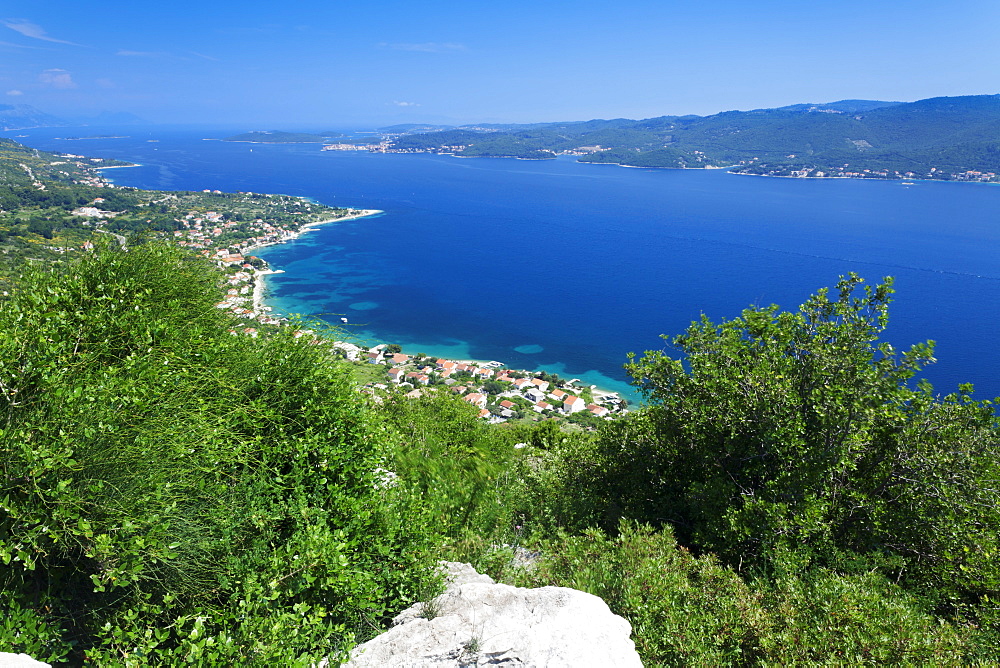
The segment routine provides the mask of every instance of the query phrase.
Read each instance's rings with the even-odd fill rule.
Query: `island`
[[[266,143],[325,143],[342,134],[333,132],[318,134],[295,132],[273,131],[253,131],[223,138],[222,141],[235,142]]]

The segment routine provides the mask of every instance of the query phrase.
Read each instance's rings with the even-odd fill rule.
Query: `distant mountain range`
[[[16,130],[37,127],[55,127],[68,126],[69,122],[41,111],[32,106],[24,104],[13,105],[9,104],[0,104],[0,130]]]
[[[846,100],[822,104],[798,104],[780,108],[725,112],[709,116],[666,116],[641,120],[622,119],[524,125],[479,125],[437,129],[432,132],[381,128],[384,133],[401,132],[389,150],[400,152],[446,152],[462,156],[549,159],[566,154],[579,155],[579,161],[645,167],[701,168],[730,167],[737,172],[790,176],[843,176],[889,178],[931,178],[996,181],[1000,172],[1000,95],[931,98],[910,103],[862,100]]]
[[[60,127],[94,125],[105,126],[146,123],[142,118],[128,112],[114,112],[104,111],[94,116],[84,116],[69,118],[61,118],[44,112],[30,105],[24,104],[0,104],[0,131],[27,129],[38,127]]]

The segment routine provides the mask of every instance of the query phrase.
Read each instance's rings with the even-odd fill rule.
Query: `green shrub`
[[[481,420],[475,407],[446,392],[430,392],[417,399],[394,396],[387,397],[382,408],[382,415],[394,446],[393,470],[408,483],[427,507],[434,527],[453,549],[446,556],[453,559],[463,559],[486,548],[490,543],[509,538],[514,525],[518,499],[523,493],[522,464],[514,446],[521,432],[515,429],[498,428]]]
[[[900,352],[878,339],[887,323],[893,280],[869,288],[854,274],[841,279],[834,290],[821,289],[796,311],[782,312],[777,306],[748,308],[737,318],[714,323],[705,316],[672,341],[682,359],[654,350],[625,366],[651,404],[640,415],[606,431],[600,461],[609,467],[595,486],[602,501],[619,503],[623,517],[655,524],[670,523],[684,544],[717,554],[726,564],[749,563],[762,569],[781,548],[804,546],[831,566],[842,552],[864,556],[884,574],[920,595],[934,594],[941,608],[954,611],[1000,591],[1000,490],[1000,431],[994,402],[973,400],[969,384],[950,396],[936,396],[928,383],[914,378],[933,358],[933,341]]]
[[[974,651],[968,632],[960,632],[923,611],[925,604],[875,573],[847,576],[819,568],[787,573],[781,579],[745,579],[710,556],[697,556],[677,545],[669,528],[660,531],[623,523],[616,538],[594,529],[577,536],[563,535],[531,545],[544,555],[532,569],[513,569],[508,558],[482,561],[494,576],[522,586],[567,586],[603,597],[611,609],[631,622],[635,644],[645,666],[836,664],[894,663],[940,665],[961,663],[964,653]]]
[[[544,540],[535,547],[544,555],[535,568],[496,574],[524,586],[566,586],[600,596],[614,612],[626,618],[633,626],[633,639],[645,665],[721,665],[742,662],[757,655],[757,637],[764,618],[758,595],[752,592],[735,573],[721,566],[712,557],[696,557],[676,544],[669,529],[657,532],[647,527],[637,527],[623,524],[617,539],[593,528],[577,536],[562,535],[555,539]]]
[[[771,660],[795,664],[962,665],[974,650],[971,630],[964,631],[926,614],[927,604],[875,573],[844,575],[821,568],[814,568],[797,575],[782,575],[767,587],[764,601],[770,622],[760,642]]]
[[[337,652],[378,630],[385,619],[425,588],[431,569],[427,520],[405,487],[380,487],[377,470],[387,464],[383,431],[342,368],[317,347],[293,337],[289,327],[258,339],[228,333],[234,322],[216,308],[218,275],[203,261],[165,245],[147,244],[124,250],[107,247],[66,273],[28,271],[0,310],[0,609],[40,629],[33,637],[0,625],[0,645],[15,651],[36,651],[54,661],[147,664],[154,651],[157,663],[292,665]]]

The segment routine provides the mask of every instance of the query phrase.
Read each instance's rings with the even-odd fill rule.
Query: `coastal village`
[[[627,413],[627,402],[616,393],[603,391],[592,385],[584,385],[577,379],[564,380],[553,374],[510,369],[498,361],[453,360],[429,357],[421,354],[413,356],[403,353],[398,346],[380,345],[367,349],[346,342],[337,342],[333,345],[348,359],[365,362],[384,370],[385,382],[370,382],[366,387],[373,394],[402,392],[408,397],[417,398],[429,391],[441,390],[452,392],[479,409],[479,416],[493,423],[517,420],[551,418],[564,419],[585,427],[595,425],[597,420]]]
[[[822,170],[814,167],[804,166],[798,167],[790,165],[768,165],[755,158],[749,161],[741,161],[732,173],[765,176],[801,178],[838,178],[900,180],[941,180],[965,182],[996,183],[999,176],[993,172],[985,172],[973,170],[949,173],[932,167],[925,173],[884,169],[864,169],[852,170],[850,164],[844,164],[833,170]],[[793,154],[785,157],[792,159],[797,157]]]

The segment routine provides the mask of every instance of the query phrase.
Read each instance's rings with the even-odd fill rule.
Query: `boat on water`
[[[911,186],[915,184],[912,182],[905,182],[905,181],[900,184],[906,186]]]

